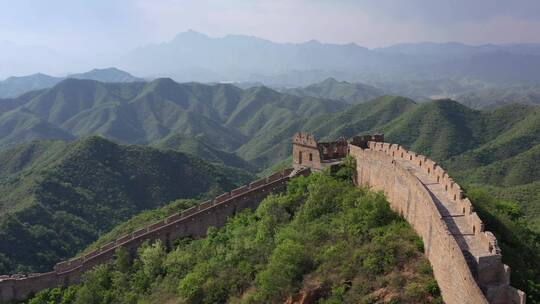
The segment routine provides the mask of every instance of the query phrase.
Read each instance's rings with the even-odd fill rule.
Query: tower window
[[[309,161],[313,161],[313,158],[312,153],[309,153]]]

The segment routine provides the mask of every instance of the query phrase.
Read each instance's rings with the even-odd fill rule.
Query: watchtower
[[[348,154],[348,143],[346,139],[342,138],[332,142],[317,142],[313,134],[299,132],[293,138],[293,166],[295,169],[308,167],[314,170],[321,170],[337,163],[343,159]]]

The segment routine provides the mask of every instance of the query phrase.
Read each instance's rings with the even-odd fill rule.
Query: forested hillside
[[[140,82],[126,83],[105,83],[89,80],[68,79],[50,89],[29,93],[14,99],[0,100],[0,147],[8,147],[34,139],[69,139],[91,135],[101,135],[119,142],[126,143],[168,145],[163,143],[176,136],[195,138],[204,145],[231,152],[261,136],[268,136],[277,132],[289,125],[306,118],[343,110],[347,104],[343,102],[309,97],[299,97],[285,94],[263,87],[242,90],[234,86],[225,84],[211,85],[192,83],[179,84],[169,79],[160,79],[147,83]],[[239,154],[248,160],[252,159],[247,151]]]
[[[277,303],[307,295],[319,303],[373,303],[377,302],[422,303],[442,303],[437,284],[433,277],[429,263],[423,254],[423,243],[407,223],[391,210],[388,203],[382,195],[354,187],[350,180],[341,179],[348,175],[338,173],[338,177],[320,174],[297,178],[290,183],[286,194],[266,198],[256,211],[247,210],[233,217],[223,229],[209,229],[207,238],[199,240],[180,239],[171,251],[167,252],[161,243],[148,244],[139,250],[139,257],[131,266],[125,252],[118,251],[115,263],[100,266],[86,275],[81,285],[63,289],[44,290],[28,303],[32,303],[136,303]]]
[[[195,83],[177,83],[169,79],[159,79],[151,82],[115,83],[103,83],[90,80],[67,79],[50,89],[28,93],[17,98],[0,101],[0,147],[8,147],[34,139],[52,139],[73,140],[79,137],[98,134],[122,143],[150,144],[162,148],[169,148],[195,155],[214,163],[256,172],[276,164],[290,155],[290,138],[299,130],[310,131],[323,140],[330,140],[341,136],[348,137],[367,132],[384,132],[388,141],[398,143],[443,163],[458,177],[466,177],[463,182],[485,184],[498,187],[518,187],[505,193],[505,197],[519,201],[533,226],[538,228],[537,202],[536,184],[539,173],[530,164],[536,155],[535,146],[539,143],[538,108],[533,106],[511,105],[489,111],[477,111],[450,100],[442,100],[419,103],[403,97],[384,96],[356,105],[349,105],[342,101],[284,94],[265,87],[256,87],[244,90],[228,84],[207,85]],[[359,93],[355,86],[330,79],[307,90],[326,97],[351,101],[334,91],[344,87]]]
[[[144,210],[157,208],[175,199],[204,197],[217,194],[245,183],[252,177],[242,170],[214,166],[197,158],[170,150],[165,151],[141,146],[121,146],[97,136],[73,142],[34,142],[0,152],[0,273],[50,271],[55,263],[63,259],[69,258],[115,226]]]
[[[283,91],[289,94],[301,96],[308,96],[343,101],[352,104],[357,104],[366,102],[378,97],[385,95],[382,90],[372,86],[360,83],[352,83],[344,81],[339,81],[333,78],[329,78],[321,82],[313,84],[302,88],[295,88]]]
[[[0,82],[0,98],[15,98],[31,91],[51,88],[66,78],[89,79],[104,82],[129,82],[144,81],[143,79],[135,77],[128,73],[115,68],[106,68],[104,69],[96,69],[83,73],[72,74],[65,77],[56,77],[47,75],[40,73],[25,76],[15,77],[10,77]]]
[[[488,88],[477,90],[457,96],[456,100],[470,107],[480,109],[492,109],[514,103],[533,105],[540,105],[540,85],[522,85],[520,86],[516,86]]]
[[[513,104],[486,111],[475,110],[449,99],[418,103],[405,97],[383,96],[353,106],[343,101],[285,94],[265,87],[243,89],[225,84],[206,85],[195,83],[177,83],[169,79],[160,79],[147,83],[103,83],[90,80],[68,79],[50,89],[28,93],[17,98],[0,101],[0,146],[4,148],[0,156],[0,192],[5,194],[0,200],[1,212],[18,212],[32,219],[44,218],[46,223],[57,222],[63,214],[36,211],[36,201],[52,202],[70,214],[69,205],[73,202],[84,202],[91,206],[103,202],[92,197],[95,191],[77,185],[74,181],[82,176],[72,175],[69,180],[51,181],[51,171],[71,167],[70,162],[83,163],[84,157],[68,158],[71,149],[83,143],[45,142],[17,145],[35,139],[59,139],[73,141],[80,137],[97,134],[118,142],[144,144],[160,148],[180,151],[203,158],[219,167],[209,166],[220,172],[236,171],[228,177],[248,177],[247,171],[253,173],[268,172],[272,166],[286,166],[291,153],[290,138],[298,131],[312,132],[322,141],[368,133],[384,133],[387,141],[400,144],[437,161],[466,189],[478,195],[478,210],[484,210],[489,230],[494,231],[504,249],[506,262],[523,275],[514,275],[515,285],[529,291],[535,289],[540,278],[534,261],[538,260],[540,223],[540,173],[536,160],[540,154],[540,110],[536,106]],[[197,193],[180,193],[151,199],[153,205],[125,205],[126,210],[135,206],[131,213],[122,213],[122,207],[114,210],[114,221],[98,228],[93,224],[75,225],[76,235],[60,237],[66,242],[54,248],[61,248],[38,259],[35,252],[29,251],[27,256],[19,255],[20,265],[28,265],[38,261],[39,265],[52,265],[53,261],[73,255],[117,224],[144,209],[154,208],[177,198],[192,198],[215,187],[209,185],[195,188]],[[44,247],[46,253],[50,245],[35,241],[48,232],[25,224],[14,229],[31,230],[20,250],[27,250],[30,243]],[[125,180],[114,178],[106,188],[114,189]],[[75,213],[85,224],[91,213]],[[71,231],[72,226],[55,230],[52,239],[59,233]],[[226,188],[235,182],[229,180],[224,184],[211,178],[216,184]],[[172,191],[167,188],[156,183],[153,187],[163,191]],[[153,153],[176,154],[172,151],[159,151],[148,148]],[[13,218],[9,223],[25,223],[25,219]],[[4,265],[15,265],[8,256]],[[104,201],[117,199],[112,195]],[[73,190],[62,193],[65,187]],[[13,267],[3,266],[11,272]]]

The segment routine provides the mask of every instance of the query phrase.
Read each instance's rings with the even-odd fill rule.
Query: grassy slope
[[[1,212],[0,227],[0,272],[5,273],[17,270],[29,272],[34,271],[48,271],[56,261],[70,257],[117,224],[146,209],[153,209],[175,199],[217,194],[247,182],[251,176],[238,170],[227,169],[209,164],[197,158],[173,151],[162,151],[146,147],[134,146],[121,146],[96,136],[75,142],[33,143],[0,153],[0,159],[5,160],[0,169]]]

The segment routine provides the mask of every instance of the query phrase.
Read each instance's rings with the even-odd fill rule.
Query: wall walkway
[[[425,252],[433,267],[435,277],[440,287],[444,301],[449,304],[482,304],[525,303],[525,294],[509,285],[510,268],[502,263],[500,250],[493,234],[484,230],[483,223],[475,212],[469,199],[465,197],[459,185],[455,183],[441,167],[424,156],[406,150],[398,145],[376,142],[369,142],[369,148],[365,149],[349,144],[349,153],[356,159],[357,165],[356,183],[360,185],[367,185],[376,190],[384,191],[393,209],[401,214],[413,227],[424,241]]]
[[[52,272],[26,275],[0,276],[0,303],[9,303],[15,301],[21,301],[43,289],[79,283],[83,273],[91,269],[97,265],[105,263],[114,258],[116,249],[120,247],[126,248],[132,255],[136,254],[138,248],[146,241],[153,241],[159,239],[166,244],[170,244],[172,240],[185,237],[199,238],[204,236],[210,226],[220,227],[224,225],[229,217],[242,210],[248,208],[255,209],[266,196],[271,193],[278,193],[284,191],[288,182],[293,176],[310,174],[310,169],[299,170],[287,169],[223,194],[165,219],[121,237],[81,257],[56,264]]]

